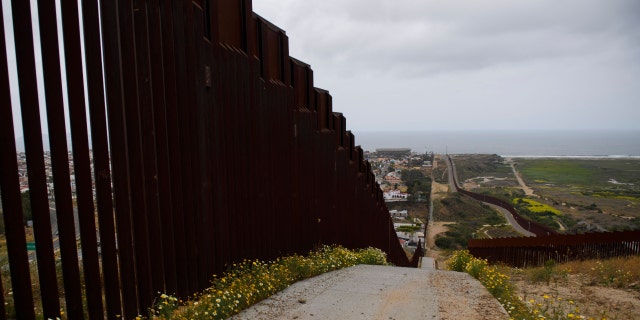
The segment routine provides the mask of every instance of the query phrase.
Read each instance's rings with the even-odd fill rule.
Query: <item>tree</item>
[[[27,221],[32,220],[32,213],[30,197],[30,192],[27,190],[21,194],[22,201],[23,215],[23,219],[26,226]]]

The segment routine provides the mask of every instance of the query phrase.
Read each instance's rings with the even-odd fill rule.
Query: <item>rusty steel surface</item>
[[[60,315],[60,305],[55,266],[55,261],[47,187],[46,174],[44,164],[43,135],[40,123],[41,116],[39,107],[34,47],[32,35],[30,3],[22,1],[12,1],[12,7],[13,11],[14,35],[18,76],[20,82],[19,91],[21,111],[23,118],[28,120],[22,122],[25,145],[27,167],[29,179],[29,189],[33,219],[33,227],[36,249],[38,275],[42,302],[43,313],[45,317],[54,318]],[[51,93],[56,96],[61,93]],[[17,214],[11,212],[7,214]]]
[[[95,221],[91,174],[91,163],[87,127],[87,122],[82,64],[66,64],[66,70],[70,123],[72,134],[73,160],[76,186],[78,220],[79,230],[82,246],[82,266],[84,270],[84,282],[86,289],[86,295],[88,318],[95,318],[104,315],[102,301],[99,260],[97,241],[97,232]],[[78,3],[72,2],[65,2],[61,4],[65,51],[65,61],[82,61],[81,54]],[[82,318],[82,308],[78,306],[73,317]],[[70,243],[75,247],[75,238]],[[74,273],[80,270],[73,270]]]
[[[7,250],[10,266],[10,274],[13,297],[7,297],[3,294],[0,300],[0,318],[6,318],[6,311],[5,304],[8,298],[13,300],[16,313],[16,317],[23,319],[35,319],[31,276],[30,278],[28,255],[26,249],[26,238],[23,219],[23,212],[20,190],[18,167],[16,155],[16,144],[11,103],[10,87],[5,42],[5,35],[3,31],[0,35],[0,184],[3,215],[7,245]],[[4,22],[2,8],[0,8],[0,27]]]
[[[35,232],[38,280],[31,277],[24,232],[13,117],[3,35],[0,39],[0,128],[0,161],[2,197],[15,314],[7,315],[0,305],[0,318],[34,319],[34,295],[38,295],[45,318],[61,317],[61,305],[69,318],[131,318],[146,313],[159,291],[185,297],[209,286],[211,275],[223,273],[230,264],[246,259],[272,260],[284,255],[304,254],[321,245],[339,244],[349,248],[378,247],[387,253],[389,261],[400,266],[416,266],[422,251],[421,243],[410,261],[400,245],[381,192],[343,115],[333,110],[330,92],[314,87],[312,67],[290,56],[286,32],[252,12],[252,1],[93,1],[81,2],[63,2],[61,8],[65,53],[59,57],[57,32],[41,33],[45,94],[45,100],[39,102],[29,2],[12,1],[20,103]],[[51,0],[38,3],[40,29],[54,30],[58,27]],[[47,116],[52,162],[45,165],[40,117]],[[54,196],[58,227],[55,251],[49,211],[50,196]],[[68,121],[64,116],[63,87],[68,92]],[[52,169],[53,195],[47,189],[49,164]],[[82,70],[81,42],[85,49],[86,73]],[[70,127],[71,145],[67,145],[65,127]],[[32,292],[33,281],[39,282],[40,292]],[[60,70],[59,59],[65,59],[66,70]],[[66,74],[67,83],[62,87],[61,72]],[[78,255],[77,244],[81,244],[82,261]],[[38,107],[41,102],[46,108],[42,115]],[[60,288],[56,279],[64,279]]]

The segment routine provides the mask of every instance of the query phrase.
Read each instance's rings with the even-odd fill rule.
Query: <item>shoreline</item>
[[[640,155],[499,155],[500,157],[507,158],[528,158],[537,159],[541,158],[562,159],[609,159],[613,160],[620,159],[622,160],[627,159],[640,159]]]

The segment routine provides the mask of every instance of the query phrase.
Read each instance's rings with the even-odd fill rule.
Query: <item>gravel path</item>
[[[508,315],[500,305],[479,282],[465,273],[437,270],[427,267],[423,269],[379,266],[358,265],[318,276],[297,283],[231,318],[234,319],[405,319],[508,319]]]

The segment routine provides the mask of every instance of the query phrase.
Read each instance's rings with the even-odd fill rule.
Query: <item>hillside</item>
[[[596,260],[579,261],[557,265],[549,264],[545,267],[522,269],[502,267],[502,270],[511,277],[511,282],[515,285],[518,295],[534,310],[559,310],[554,312],[568,314],[580,314],[588,318],[601,319],[640,319],[640,256],[628,259]]]
[[[640,319],[640,256],[631,259],[593,260],[556,265],[550,261],[545,267],[522,269],[498,266],[496,270],[509,278],[508,285],[514,287],[514,295],[525,311],[524,319],[536,319],[541,315],[554,319],[568,319],[581,317],[597,319]],[[553,200],[550,195],[559,195],[558,191],[570,181],[575,189],[579,179],[570,175],[587,175],[586,171],[568,170],[552,184],[548,172],[545,184],[540,181],[529,182],[536,169],[539,178],[545,171],[539,169],[540,162],[536,163],[532,160],[511,159],[522,166],[526,162],[527,166],[522,175],[534,192],[533,196],[527,197],[521,190],[508,162],[497,156],[475,155],[464,155],[453,158],[461,181],[463,176],[465,188],[505,199],[521,198],[525,204],[538,203],[539,207],[558,212],[567,216],[576,217],[578,223],[581,216],[575,213],[597,215],[601,224],[607,228],[616,229],[615,219],[621,218],[587,206],[568,210],[568,206]],[[475,201],[449,193],[446,184],[446,172],[440,171],[433,187],[435,204],[434,221],[430,221],[427,245],[427,256],[437,257],[441,268],[446,268],[447,258],[451,256],[452,250],[437,245],[439,239],[448,239],[457,228],[475,228],[486,210]],[[633,172],[623,182],[628,185],[615,185],[617,194],[626,194],[626,198],[616,197],[598,197],[585,191],[588,185],[583,181],[581,185],[583,192],[576,196],[593,201],[599,208],[614,200],[626,200],[631,210],[637,203],[632,197],[636,185],[626,180],[634,178]],[[555,159],[546,163],[548,167],[571,166],[591,166],[592,176],[605,176],[601,171],[618,172],[627,165],[623,162],[587,162]],[[595,190],[607,189],[607,180],[593,185]],[[470,235],[476,237],[481,229]],[[609,185],[609,193],[613,187]]]
[[[521,215],[552,228],[561,233],[574,233],[594,231],[616,231],[640,228],[640,216],[637,210],[640,204],[640,160],[621,158],[612,159],[590,158],[505,158],[495,155],[455,155],[454,160],[460,184],[466,190],[493,196],[513,204]],[[519,185],[516,173],[522,178]],[[526,196],[524,190],[534,193]]]

